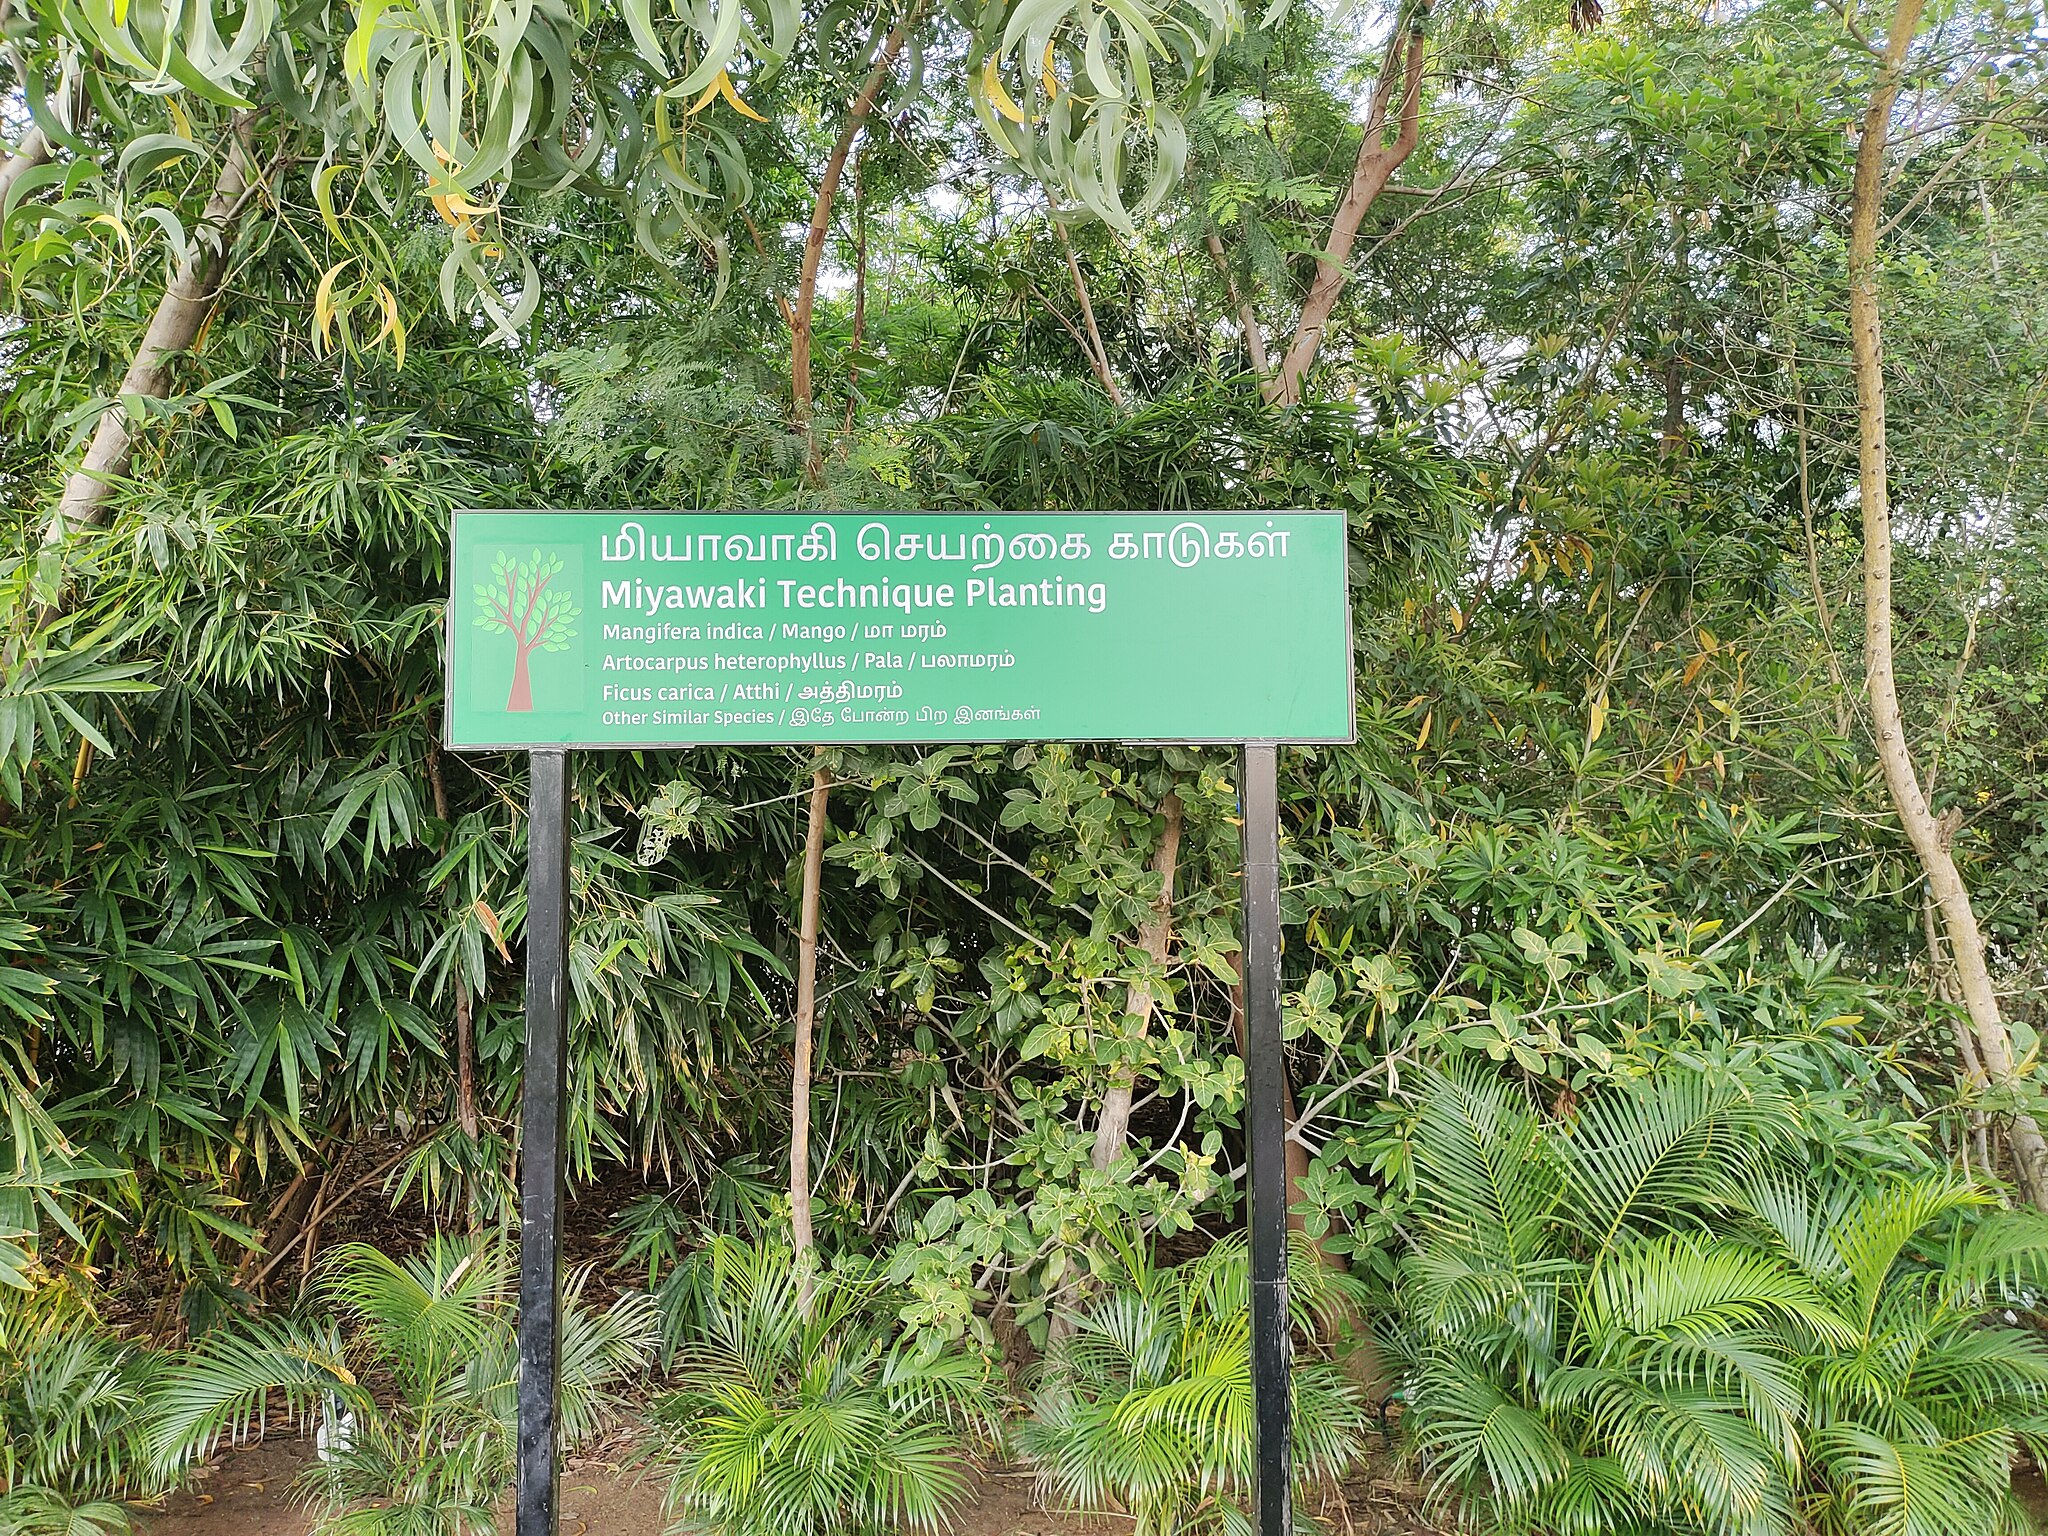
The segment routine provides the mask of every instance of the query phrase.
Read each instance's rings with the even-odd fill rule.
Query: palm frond
[[[263,1322],[216,1330],[165,1371],[150,1393],[148,1413],[150,1458],[165,1475],[174,1475],[209,1452],[222,1437],[242,1433],[259,1421],[272,1396],[278,1396],[301,1418],[332,1397],[368,1413],[371,1399],[346,1363],[339,1331],[284,1322]]]
[[[1717,1080],[1699,1072],[1672,1072],[1591,1098],[1561,1140],[1564,1177],[1561,1212],[1578,1229],[1590,1252],[1603,1253],[1627,1227],[1668,1228],[1697,1220],[1711,1203],[1735,1194],[1744,1176],[1760,1168],[1797,1128],[1790,1104],[1780,1093],[1735,1079]]]

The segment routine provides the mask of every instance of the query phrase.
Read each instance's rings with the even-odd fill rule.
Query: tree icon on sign
[[[515,646],[515,664],[507,708],[509,712],[530,712],[533,707],[528,659],[535,650],[562,651],[575,634],[572,622],[580,612],[568,593],[549,586],[565,567],[559,555],[543,556],[537,549],[527,561],[501,550],[492,564],[492,582],[475,584],[476,606],[482,611],[474,624],[485,631],[512,635]]]

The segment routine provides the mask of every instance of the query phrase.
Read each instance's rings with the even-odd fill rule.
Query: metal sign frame
[[[451,598],[443,615],[443,643],[449,689],[441,739],[444,749],[457,752],[524,751],[560,747],[566,750],[623,751],[671,750],[713,742],[728,745],[877,745],[928,746],[1003,743],[1021,740],[1116,741],[1124,743],[1233,746],[1264,741],[1306,744],[1342,744],[1355,740],[1355,663],[1349,635],[1348,561],[1344,559],[1346,515],[1333,509],[1276,510],[1253,513],[1105,511],[1096,510],[1037,513],[840,512],[827,510],[804,514],[541,511],[526,509],[471,509],[453,514],[449,576]],[[997,720],[963,727],[953,722],[903,733],[885,726],[830,732],[784,730],[734,735],[672,727],[661,735],[619,732],[519,731],[548,717],[504,716],[476,705],[472,677],[484,665],[473,629],[472,591],[463,556],[499,546],[502,539],[524,548],[527,539],[577,559],[576,541],[586,541],[583,558],[616,559],[614,555],[589,548],[589,542],[603,547],[613,529],[636,529],[642,544],[705,541],[722,521],[743,519],[756,530],[752,542],[769,543],[761,524],[785,524],[774,539],[794,545],[806,527],[837,524],[838,543],[852,549],[870,528],[880,527],[900,537],[938,542],[960,534],[910,534],[920,523],[948,522],[1000,527],[1007,520],[1032,524],[1031,531],[1009,530],[1017,538],[1047,536],[1040,530],[1047,521],[1061,524],[1064,532],[1081,527],[1108,558],[1090,560],[1086,572],[1109,587],[1119,612],[1108,616],[1112,625],[1122,621],[1124,579],[1184,578],[1197,590],[1173,595],[1171,607],[1157,590],[1146,595],[1154,605],[1138,611],[1159,616],[1160,625],[1141,625],[1148,638],[1157,633],[1159,651],[1173,651],[1174,666],[1166,669],[1162,686],[1151,691],[1166,697],[1189,676],[1189,652],[1210,646],[1209,659],[1242,668],[1265,664],[1267,677],[1291,680],[1299,694],[1305,687],[1290,661],[1276,635],[1286,634],[1297,648],[1321,657],[1341,642],[1341,668],[1332,656],[1329,674],[1312,680],[1305,691],[1328,689],[1325,699],[1342,694],[1342,719],[1325,718],[1312,730],[1300,719],[1279,733],[1244,728],[1253,723],[1242,715],[1230,723],[1198,716],[1187,698],[1177,700],[1171,730],[1132,730],[1129,721],[1098,716],[1085,727],[1069,721],[1065,728],[1052,728],[1054,721],[1023,729]],[[1309,532],[1311,541],[1333,542],[1340,558],[1333,569],[1314,561],[1293,585],[1259,592],[1261,571],[1302,570],[1283,553],[1281,558],[1206,559],[1188,562],[1133,558],[1120,560],[1112,553],[1115,536],[1134,532],[1118,520],[1147,520],[1156,526],[1134,530],[1149,551],[1156,539],[1164,550],[1168,525],[1196,529],[1206,539],[1210,530],[1204,521],[1231,524],[1290,522],[1274,534],[1258,532],[1247,535],[1247,543],[1269,538],[1289,539]],[[862,625],[871,619],[900,620],[904,615],[893,607],[875,609],[749,610],[663,609],[661,618],[693,621],[755,618],[769,629],[845,616]],[[839,566],[740,565],[728,560],[700,569],[651,567],[661,574],[641,577],[640,586],[672,578],[686,585],[728,582],[737,571],[743,584],[792,572],[813,578],[831,575]],[[1222,615],[1207,606],[1200,587],[1234,569],[1252,584],[1232,611]],[[617,586],[635,585],[631,578],[649,568],[630,564],[593,570],[587,562],[581,573],[580,594],[588,605],[596,591],[612,588],[612,576],[626,577]],[[1101,647],[1132,646],[1134,638],[1127,631],[1121,639],[1091,638],[1058,678],[1061,688],[1082,681],[1075,675],[1104,653]],[[717,674],[635,670],[618,674],[621,682],[650,682],[666,677],[700,683]],[[967,571],[922,568],[914,580],[968,579]],[[855,572],[886,585],[893,577],[886,561]],[[856,653],[866,646],[919,644],[906,630],[901,639],[853,641]],[[1023,605],[1004,617],[1024,625],[1045,608]],[[958,624],[964,613],[972,618],[971,598],[968,609],[931,610],[930,616]],[[1279,725],[1289,712],[1271,705],[1251,712]],[[1127,666],[1142,666],[1160,657],[1118,650]],[[1025,653],[1059,642],[1042,634],[1016,648]],[[571,614],[600,632],[612,615]],[[652,527],[655,520],[698,526],[687,534]],[[1168,640],[1166,622],[1185,618],[1194,620]],[[851,674],[821,674],[821,681],[853,681]],[[586,521],[591,525],[566,534],[560,525]],[[539,526],[532,533],[508,531],[527,521]],[[1242,529],[1216,529],[1217,536],[1237,539]],[[758,678],[798,678],[793,674],[762,672]],[[458,730],[458,698],[469,699]],[[490,716],[491,732],[484,735],[478,716]],[[1282,648],[1262,658],[1259,647],[1271,644]],[[716,642],[699,642],[708,652],[724,648]],[[580,648],[591,640],[586,633],[570,643]],[[498,531],[492,534],[476,531],[481,521]],[[635,619],[650,617],[625,609],[622,615]],[[738,542],[750,542],[748,534],[731,535]],[[884,677],[897,682],[906,676],[901,672]],[[1209,691],[1214,685],[1204,682],[1195,692]],[[921,685],[912,683],[912,704]],[[956,635],[951,645],[970,644]],[[861,681],[878,680],[863,672]]]
[[[521,1102],[519,1366],[515,1536],[556,1536],[559,1518],[559,1404],[562,1208],[566,1176],[563,1106],[567,1063],[571,746],[495,748],[528,751],[530,770],[525,1055]],[[1257,1536],[1292,1536],[1291,1389],[1286,1176],[1286,1084],[1282,1027],[1277,741],[1241,741],[1240,795],[1243,820],[1243,934],[1251,1361],[1254,1431],[1253,1529]],[[1346,678],[1351,676],[1350,636],[1346,624]]]

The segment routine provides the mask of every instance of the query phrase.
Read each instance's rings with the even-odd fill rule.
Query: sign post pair
[[[1277,745],[1353,739],[1351,637],[1342,513],[677,514],[471,511],[455,517],[447,643],[447,746],[458,751],[522,750],[531,754],[525,1066],[521,1114],[521,1259],[516,1526],[518,1536],[554,1536],[557,1526],[560,1263],[570,870],[570,750],[712,745],[930,744],[1056,740],[1241,744],[1242,752],[1246,1096],[1255,1467],[1253,1528],[1261,1536],[1289,1536],[1291,1501],[1284,1068],[1281,1022]]]

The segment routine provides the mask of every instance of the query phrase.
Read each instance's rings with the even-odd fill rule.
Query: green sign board
[[[1045,740],[1348,741],[1354,733],[1345,526],[1342,513],[816,514],[470,511],[455,516],[448,632],[447,743],[455,749]]]

